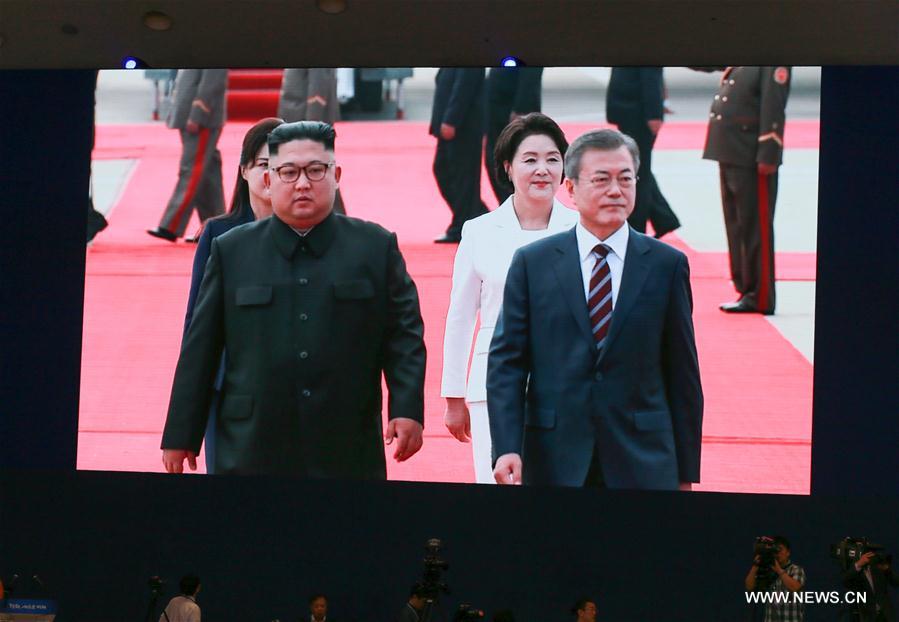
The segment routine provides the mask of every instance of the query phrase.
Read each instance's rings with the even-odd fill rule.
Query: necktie
[[[597,244],[592,253],[596,259],[590,278],[588,301],[588,309],[592,331],[596,344],[597,350],[601,351],[607,336],[612,313],[612,300],[611,273],[608,265],[607,256],[610,251],[609,247],[603,244]]]

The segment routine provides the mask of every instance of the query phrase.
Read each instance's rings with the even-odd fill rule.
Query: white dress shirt
[[[200,608],[193,597],[181,595],[173,598],[166,607],[163,613],[160,617],[159,622],[200,622],[201,619]]]
[[[486,401],[486,376],[487,356],[496,321],[500,312],[507,273],[515,251],[526,244],[572,228],[578,220],[578,213],[557,201],[553,205],[548,227],[542,230],[522,230],[510,197],[494,211],[466,222],[454,262],[452,290],[446,324],[441,397],[465,397],[469,402]],[[480,323],[471,361],[471,370],[466,384],[469,357],[472,353],[472,338],[478,318]]]
[[[610,236],[604,240],[599,239],[578,222],[576,226],[576,233],[585,297],[583,302],[586,307],[591,275],[596,263],[596,258],[592,252],[596,245],[602,243],[608,246],[611,250],[607,256],[607,261],[611,275],[612,300],[613,310],[617,302],[629,237],[629,228],[626,222]]]

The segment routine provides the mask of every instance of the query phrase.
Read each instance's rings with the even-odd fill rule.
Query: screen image
[[[679,390],[666,375],[654,389],[663,406],[647,398],[621,440],[595,447],[609,461],[621,446],[645,445],[646,435],[658,435],[660,447],[641,448],[650,471],[658,460],[683,457],[680,434],[701,443],[697,491],[809,494],[810,478],[818,172],[820,69],[808,67],[770,68],[765,86],[785,92],[779,127],[762,134],[758,122],[738,121],[750,139],[782,152],[782,163],[766,176],[776,178],[754,224],[737,217],[744,189],[729,176],[727,157],[703,158],[709,132],[726,102],[728,81],[741,80],[733,69],[668,67],[659,73],[661,115],[642,109],[651,136],[651,177],[642,168],[611,183],[598,176],[568,181],[657,193],[655,205],[668,205],[676,220],[645,219],[646,236],[678,251],[688,262],[696,361],[701,382],[701,425],[684,432],[666,403]],[[340,166],[339,196],[347,216],[374,223],[395,234],[405,268],[416,289],[428,362],[424,369],[422,446],[414,455],[395,458],[398,438],[384,445],[392,397],[402,393],[403,381],[383,380],[383,420],[355,435],[333,422],[316,424],[314,431],[287,420],[282,435],[252,436],[254,446],[241,445],[261,406],[238,403],[241,362],[225,358],[223,376],[195,390],[219,410],[197,456],[196,472],[267,472],[240,461],[245,452],[285,451],[318,456],[319,435],[345,448],[346,457],[327,454],[322,461],[357,461],[362,453],[382,453],[387,480],[486,484],[491,478],[497,443],[490,443],[489,381],[482,378],[499,309],[495,297],[487,299],[485,267],[504,273],[512,252],[473,268],[458,257],[477,226],[467,225],[460,245],[461,223],[496,216],[505,204],[484,163],[482,137],[490,125],[491,73],[508,70],[484,69],[467,99],[451,89],[440,99],[440,77],[435,67],[384,71],[337,69],[327,90],[296,97],[299,106],[326,108],[337,132],[333,163],[325,161],[325,180]],[[107,225],[97,231],[87,250],[77,468],[107,471],[165,471],[161,447],[179,357],[192,343],[185,328],[196,252],[215,253],[201,242],[207,219],[230,207],[245,135],[261,119],[283,115],[288,76],[280,70],[230,70],[222,97],[227,104],[218,128],[179,129],[164,122],[178,111],[178,89],[174,71],[100,71],[96,93],[96,129],[92,168],[92,201]],[[607,67],[543,68],[535,107],[505,112],[507,119],[538,110],[559,124],[569,145],[586,132],[628,125],[609,118],[613,70]],[[740,303],[734,273],[745,269],[734,253],[759,253],[757,246],[772,249],[775,289],[764,294],[771,313],[723,311],[720,305]],[[518,432],[537,452],[541,442],[559,451],[550,433],[563,432],[572,409],[583,403],[564,378],[552,417],[535,406]],[[570,231],[579,220],[576,188],[547,174],[559,204],[559,222],[529,227],[509,203],[506,211],[520,227],[520,245]],[[313,348],[304,350],[287,328],[283,338],[298,355],[291,365],[313,365],[317,354],[333,363],[335,346],[352,340],[354,324],[310,331]],[[447,147],[467,117],[483,117],[472,172],[461,176],[443,159],[460,157]],[[223,290],[243,308],[276,304],[283,284],[274,275],[271,282]],[[339,378],[343,368],[331,367],[326,375],[308,372],[317,384],[291,386],[291,400],[316,399],[317,386],[334,382],[352,393],[355,380]],[[648,335],[655,329],[649,307],[670,302],[636,298],[626,336]],[[358,281],[322,273],[341,302],[368,304]],[[244,341],[254,339],[263,368],[275,329],[250,321]],[[556,331],[563,344],[565,326],[550,315],[525,322],[536,331]],[[468,184],[481,198],[462,216],[454,191]],[[271,170],[255,156],[243,174],[267,168],[272,190],[291,170]],[[609,487],[657,487],[629,471],[617,483],[606,478]],[[621,355],[655,375],[652,350]],[[467,287],[476,297],[465,303],[462,269],[484,281]],[[203,286],[196,285],[194,313],[208,313]],[[398,354],[400,367],[416,366],[416,351]],[[459,113],[431,121],[437,103]],[[206,450],[211,437],[219,454],[208,470]],[[773,236],[757,223],[761,214],[773,221]],[[213,107],[198,95],[188,109]],[[336,415],[324,404],[312,409],[319,416]],[[610,269],[616,296],[626,290]],[[533,147],[538,161],[553,149]],[[220,168],[221,189],[208,183]],[[315,254],[315,228],[305,233]],[[614,359],[605,373],[614,383]],[[541,467],[552,474],[558,461]],[[569,454],[585,452],[582,441]],[[379,404],[367,405],[376,418]],[[619,460],[634,458],[628,448]],[[624,338],[614,347],[627,350]]]

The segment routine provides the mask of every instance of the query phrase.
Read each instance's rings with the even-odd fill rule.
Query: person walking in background
[[[640,156],[640,169],[638,173],[636,201],[634,211],[628,219],[629,224],[638,232],[645,233],[647,220],[651,222],[655,237],[659,238],[680,227],[680,222],[662,193],[652,171],[652,153],[655,141],[663,124],[665,92],[662,67],[613,67],[608,86],[606,104],[606,117],[609,122],[616,125],[620,131],[632,137],[638,145]]]
[[[173,95],[174,101],[167,122],[168,127],[179,130],[182,146],[177,184],[157,228],[147,231],[152,236],[173,242],[184,235],[192,212],[195,208],[202,222],[224,212],[224,195],[222,183],[221,154],[216,146],[226,119],[225,93],[228,73],[226,69],[189,69],[179,70]]]
[[[542,67],[496,67],[489,70],[486,81],[486,94],[487,110],[485,152],[485,165],[492,188],[500,205],[513,193],[513,188],[501,167],[498,174],[494,158],[497,138],[509,122],[528,113],[541,111]]]
[[[270,195],[265,186],[264,175],[268,168],[269,158],[267,135],[283,121],[277,118],[267,118],[258,122],[250,128],[244,137],[232,200],[228,213],[208,220],[203,228],[194,257],[184,330],[185,337],[189,329],[213,240],[222,234],[238,226],[269,217],[272,213]],[[215,473],[215,431],[225,369],[224,352],[220,367],[214,382],[214,395],[211,403],[204,441],[206,471],[210,474]]]
[[[458,243],[461,238],[462,227],[465,222],[489,211],[480,196],[480,189],[484,116],[484,68],[440,68],[437,73],[429,133],[437,138],[437,143],[433,171],[439,190],[452,211],[452,220],[444,236],[436,239],[436,243]]]

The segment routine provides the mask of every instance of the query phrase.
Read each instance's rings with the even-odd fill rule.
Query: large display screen
[[[509,447],[521,448],[525,484],[576,485],[597,479],[614,488],[669,488],[683,480],[699,491],[808,494],[810,482],[820,87],[819,68],[552,68],[542,69],[362,69],[312,70],[231,70],[222,78],[193,69],[193,94],[182,102],[189,78],[169,71],[100,71],[97,86],[92,195],[97,232],[87,251],[77,468],[110,471],[164,471],[162,441],[167,419],[190,420],[188,452],[198,447],[196,472],[288,474],[487,484]],[[591,377],[577,377],[583,340],[571,336],[572,325],[591,326],[587,276],[580,291],[563,283],[580,283],[579,260],[551,267],[538,252],[511,254],[526,243],[546,247],[549,234],[576,254],[577,228],[606,194],[646,214],[646,239],[633,228],[607,264],[612,284],[611,343],[600,345]],[[617,127],[641,145],[641,166],[581,158],[580,176],[563,179],[561,144],[545,131],[531,132],[509,153],[513,202],[504,203],[502,171],[489,173],[490,129],[537,109],[557,123],[569,143],[594,130]],[[241,170],[262,200],[312,201],[322,183],[337,186],[346,216],[374,223],[396,235],[398,254],[386,232],[370,227],[361,236],[337,215],[300,236],[254,213],[229,238],[206,244],[225,221],[204,219],[230,207]],[[334,152],[294,152],[289,141],[272,154],[258,150],[241,169],[241,142],[260,118],[275,117],[335,119]],[[424,418],[421,450],[397,457],[405,431],[385,445],[389,414]],[[507,365],[525,370],[518,407],[508,406]],[[202,350],[216,361],[212,374],[191,376],[190,363],[178,364]],[[509,262],[518,267],[513,309],[499,306]],[[275,224],[291,248],[265,279],[261,268],[277,249]],[[402,316],[418,308],[428,362],[408,340],[420,331]],[[559,203],[551,217],[537,209],[548,187]],[[418,298],[409,302],[403,262]],[[630,276],[646,256],[644,282]],[[583,318],[566,301],[582,296]],[[535,78],[529,100],[520,81]],[[385,267],[371,260],[381,244]],[[223,115],[207,94],[227,102]],[[216,276],[201,286],[204,267]],[[207,464],[210,441],[218,455]],[[516,319],[520,339],[509,337]],[[502,316],[505,335],[494,329]]]

